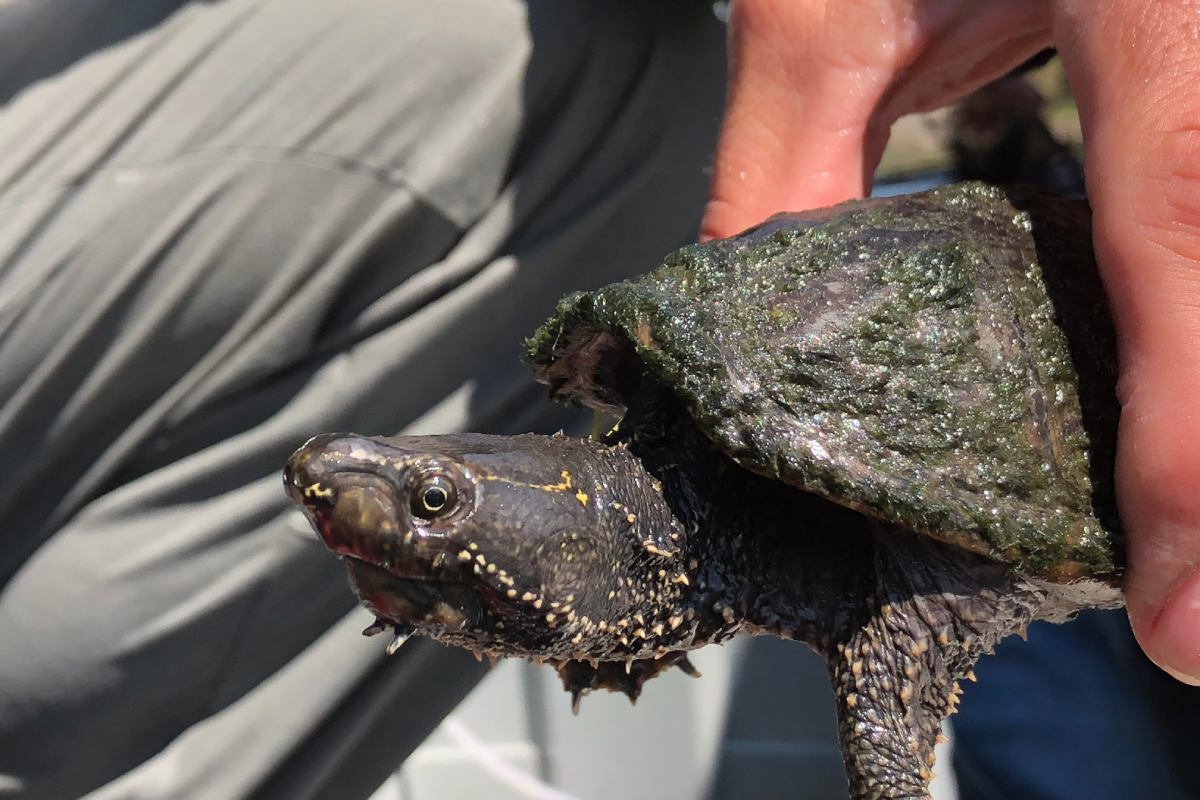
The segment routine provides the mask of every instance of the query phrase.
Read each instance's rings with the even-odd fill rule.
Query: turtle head
[[[359,598],[383,623],[486,653],[559,659],[641,657],[663,646],[685,621],[683,605],[690,582],[684,570],[684,534],[660,495],[661,488],[626,449],[569,437],[461,435],[378,438],[330,433],[314,438],[293,454],[284,473],[288,493],[302,508],[328,548],[344,558]]]

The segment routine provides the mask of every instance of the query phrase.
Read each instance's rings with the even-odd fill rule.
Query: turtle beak
[[[394,469],[375,443],[363,437],[343,434],[323,434],[310,440],[292,455],[284,470],[285,489],[293,501],[302,508],[328,548],[340,555],[355,557],[373,563],[388,563],[403,559],[403,551],[395,545],[404,523],[398,510]]]

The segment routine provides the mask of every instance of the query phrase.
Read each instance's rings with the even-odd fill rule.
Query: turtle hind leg
[[[927,798],[942,720],[957,709],[959,681],[970,676],[974,662],[1009,634],[1022,632],[1029,622],[1041,615],[1046,599],[1042,591],[988,559],[899,531],[883,530],[877,538],[874,590],[867,589],[859,624],[837,637],[827,656],[837,704],[839,734],[852,797],[865,799]]]

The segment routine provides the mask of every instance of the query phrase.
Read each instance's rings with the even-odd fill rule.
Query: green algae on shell
[[[1115,579],[1121,568],[1121,538],[1112,484],[1117,415],[1114,333],[1094,263],[1088,205],[1035,190],[964,184],[903,197],[852,202],[814,212],[780,215],[736,238],[683,248],[646,277],[567,297],[526,345],[535,371],[557,398],[615,411],[625,406],[643,369],[673,390],[708,435],[739,464],[887,520],[1009,563],[1023,574],[1064,582],[1088,575]]]

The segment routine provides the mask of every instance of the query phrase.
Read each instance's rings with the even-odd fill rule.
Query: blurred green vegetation
[[[899,120],[894,128],[875,177],[887,181],[947,169],[952,165],[949,148],[951,109],[940,109],[934,112],[910,115]],[[1055,57],[1044,65],[1026,74],[1025,78],[1043,98],[1042,118],[1059,142],[1069,146],[1077,155],[1082,156],[1082,140],[1077,109],[1060,61]]]

